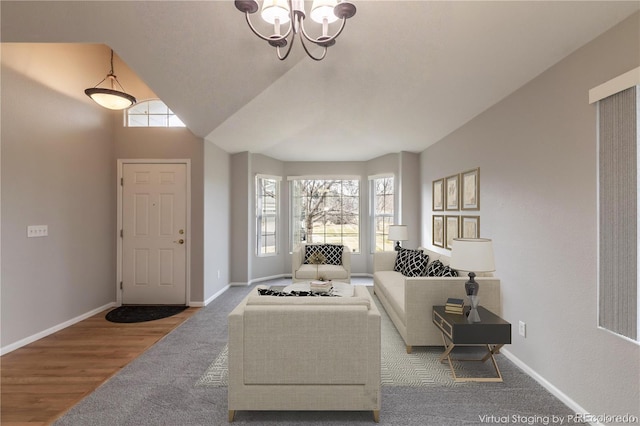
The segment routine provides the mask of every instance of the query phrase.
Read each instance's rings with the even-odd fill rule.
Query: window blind
[[[600,100],[598,104],[599,150],[599,326],[634,340],[638,340],[638,236],[637,232],[638,214],[638,102],[638,85]]]

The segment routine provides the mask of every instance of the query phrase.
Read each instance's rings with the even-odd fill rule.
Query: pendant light
[[[127,108],[136,103],[136,98],[128,93],[124,92],[124,89],[114,74],[113,67],[113,50],[111,50],[111,59],[110,63],[111,67],[110,71],[104,79],[98,83],[95,87],[86,89],[85,94],[102,107],[114,110],[122,110]],[[100,88],[99,85],[107,80],[109,80],[110,88]],[[116,90],[117,86],[119,86],[121,90]]]

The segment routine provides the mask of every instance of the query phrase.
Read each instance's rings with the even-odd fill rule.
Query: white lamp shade
[[[288,0],[264,0],[262,9],[261,14],[262,18],[269,24],[275,24],[277,18],[280,24],[287,24],[290,20],[290,16],[289,9]]]
[[[495,271],[495,266],[492,242],[490,239],[453,239],[450,266],[455,269],[471,272],[488,272]]]
[[[390,225],[389,230],[388,239],[391,241],[404,241],[408,240],[408,229],[406,225]]]
[[[313,4],[311,9],[310,16],[312,20],[318,23],[322,23],[325,18],[327,19],[328,23],[334,23],[338,18],[334,13],[334,8],[338,2],[335,0],[314,0]]]

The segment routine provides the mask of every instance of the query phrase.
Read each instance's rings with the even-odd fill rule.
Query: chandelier
[[[286,59],[291,51],[295,39],[298,35],[302,45],[308,56],[317,61],[324,59],[328,47],[334,45],[345,26],[346,20],[355,15],[356,11],[355,5],[347,1],[331,0],[314,0],[309,14],[312,20],[322,25],[322,35],[316,38],[311,37],[306,31],[304,25],[306,14],[304,8],[304,0],[264,0],[261,12],[262,19],[274,27],[274,35],[264,36],[255,28],[250,19],[249,15],[255,13],[259,7],[257,0],[235,0],[235,7],[245,14],[246,20],[251,30],[260,38],[266,41],[272,46],[276,48],[278,58],[282,60]],[[311,54],[305,40],[315,45],[323,48],[321,55],[317,57]],[[329,24],[341,20],[340,27],[333,35],[329,35]],[[283,34],[281,27],[289,23],[288,27]],[[288,45],[286,52],[282,53],[281,49],[283,49]]]
[[[124,92],[124,89],[114,74],[113,63],[113,50],[111,50],[110,71],[105,78],[94,87],[85,90],[85,94],[97,103],[103,107],[114,110],[122,110],[136,103],[136,98],[128,93]],[[105,88],[97,87],[107,80],[108,80],[110,88]],[[119,87],[121,90],[115,90]]]

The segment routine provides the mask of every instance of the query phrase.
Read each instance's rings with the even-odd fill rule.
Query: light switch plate
[[[40,237],[44,237],[48,236],[48,225],[31,225],[27,227],[27,237],[30,238]]]

